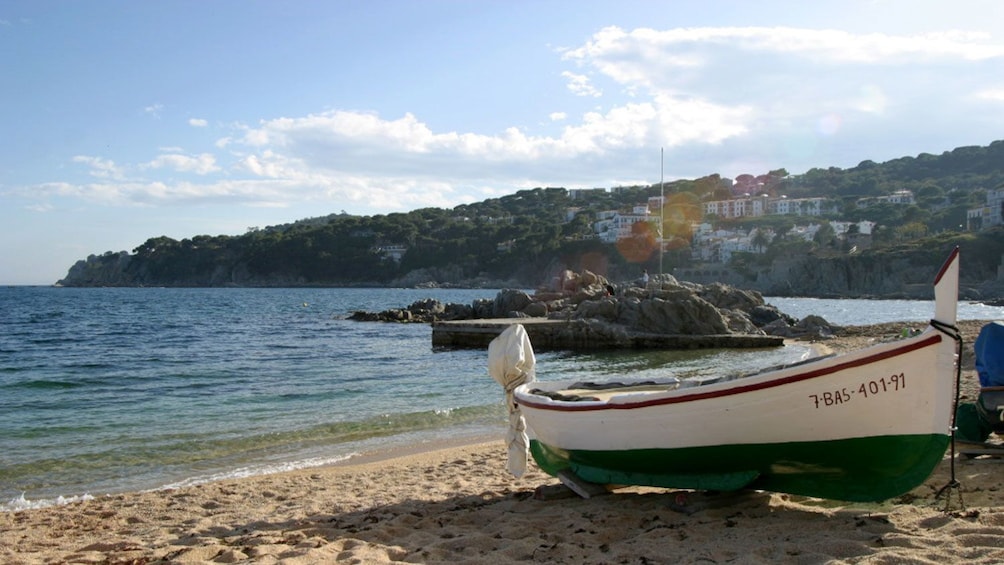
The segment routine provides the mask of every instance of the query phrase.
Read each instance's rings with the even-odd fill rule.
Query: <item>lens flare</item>
[[[695,194],[686,192],[667,195],[663,209],[654,211],[654,216],[650,222],[637,222],[632,227],[632,234],[628,237],[617,239],[616,248],[625,260],[635,263],[642,263],[649,260],[658,251],[660,238],[662,239],[664,250],[678,250],[689,246],[692,239],[693,226],[701,221],[703,214],[699,199]]]
[[[618,251],[627,262],[638,263],[642,263],[650,259],[658,246],[658,241],[656,232],[657,226],[649,222],[639,221],[632,225],[632,232],[630,236],[618,239],[615,245]]]

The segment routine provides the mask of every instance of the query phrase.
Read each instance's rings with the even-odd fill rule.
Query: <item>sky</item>
[[[807,1],[623,0],[274,0],[3,0],[0,4],[0,285],[52,285],[78,260],[110,251],[131,251],[150,238],[225,235],[335,213],[374,215],[475,202],[537,187],[607,188],[718,174],[729,178],[784,168],[790,173],[948,151],[1004,138],[1004,2],[993,0],[820,0]]]

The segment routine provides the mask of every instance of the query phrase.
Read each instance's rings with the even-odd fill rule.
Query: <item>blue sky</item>
[[[199,0],[89,1],[3,0],[0,11],[0,284],[53,284],[77,260],[108,251],[132,250],[152,236],[240,235],[248,230],[331,213],[382,214],[478,201],[540,186],[599,187],[659,182],[663,149],[666,179],[759,174],[783,167],[795,175],[814,167],[842,167],[1004,140],[1004,2],[988,1],[863,0],[763,1],[424,0],[312,1]]]

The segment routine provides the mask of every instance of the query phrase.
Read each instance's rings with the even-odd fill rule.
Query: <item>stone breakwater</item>
[[[835,328],[815,315],[798,321],[766,303],[760,293],[741,289],[718,283],[703,285],[679,281],[670,275],[658,275],[647,281],[613,284],[603,277],[587,271],[583,273],[567,273],[549,288],[539,289],[533,294],[510,288],[499,292],[494,299],[479,299],[470,304],[444,304],[432,299],[419,300],[404,308],[395,308],[373,313],[358,310],[348,317],[353,320],[407,323],[440,323],[467,320],[509,319],[513,323],[523,320],[544,319],[578,323],[567,326],[566,331],[591,336],[588,340],[571,336],[566,342],[591,345],[606,344],[612,347],[639,347],[646,343],[651,347],[672,347],[665,336],[765,336],[817,340],[832,337]],[[721,342],[739,343],[739,339],[725,339]]]

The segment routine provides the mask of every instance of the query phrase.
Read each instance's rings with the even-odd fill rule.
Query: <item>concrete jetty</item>
[[[623,349],[628,348],[647,349],[764,348],[782,346],[785,338],[776,336],[740,334],[696,335],[660,334],[619,331],[602,331],[612,326],[598,326],[588,320],[566,320],[542,318],[498,318],[454,321],[441,321],[432,323],[432,346],[437,347],[464,348],[486,348],[491,341],[512,324],[523,324],[536,350],[549,350]]]

